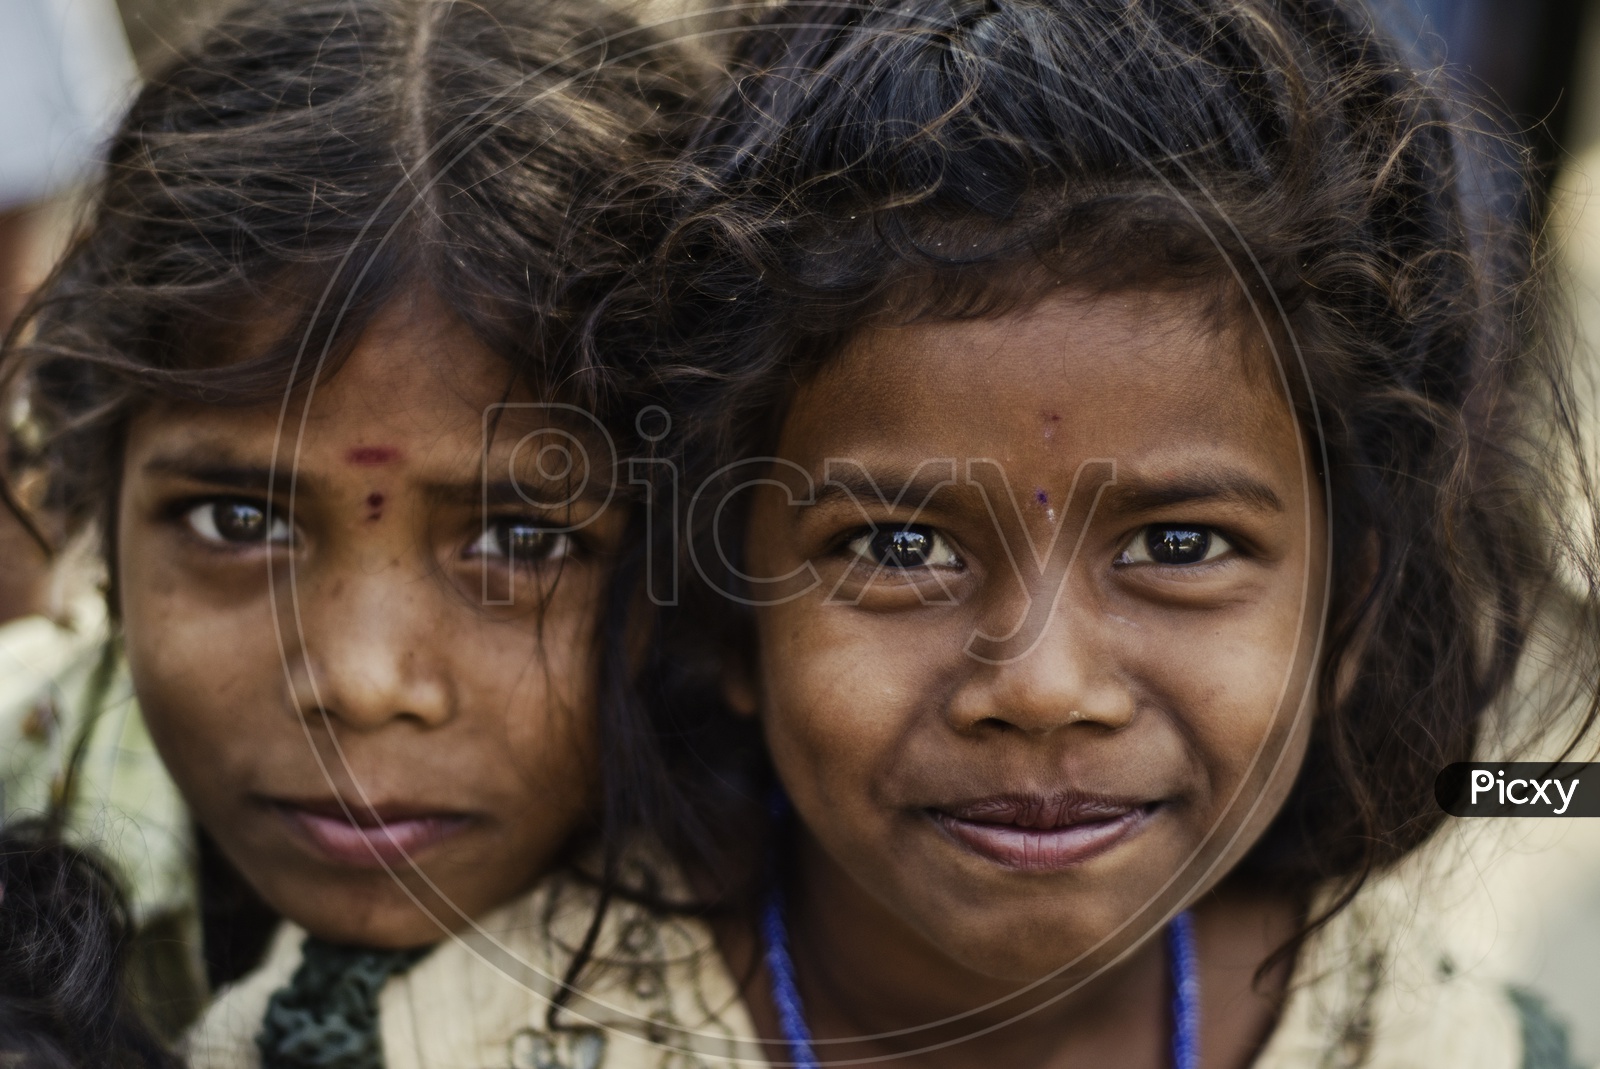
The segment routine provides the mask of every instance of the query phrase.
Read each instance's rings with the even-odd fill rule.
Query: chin
[[[309,933],[328,942],[384,949],[402,949],[436,943],[461,921],[455,909],[428,890],[416,895],[416,902],[386,873],[377,873],[374,886],[351,888],[317,888],[270,891],[263,896],[287,919],[306,929]]]
[[[328,942],[381,949],[403,949],[436,943],[448,934],[448,929],[424,914],[413,904],[406,902],[403,906],[377,911],[364,917],[351,917],[324,908],[302,919],[291,917],[310,933]]]
[[[1119,927],[1127,920],[1126,911],[1088,906],[1063,912],[1057,902],[1030,911],[1019,903],[1010,921],[967,932],[951,927],[933,928],[934,941],[947,957],[968,970],[1004,983],[1025,984],[1066,973],[1081,978],[1104,967],[1147,933]]]
[[[977,945],[945,945],[942,949],[951,960],[965,969],[999,983],[1017,986],[1023,986],[1056,976],[1083,953],[1084,947],[1073,940],[1063,939],[1053,946],[1036,941],[1024,951],[998,940]],[[1082,973],[1087,966],[1078,963],[1071,971],[1075,974]]]

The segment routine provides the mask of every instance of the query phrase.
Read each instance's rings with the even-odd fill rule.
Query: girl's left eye
[[[1181,524],[1153,524],[1140,529],[1118,555],[1115,564],[1151,563],[1160,565],[1179,566],[1198,564],[1214,560],[1229,553],[1233,548],[1223,537],[1207,527]]]
[[[240,545],[270,544],[287,545],[293,541],[292,529],[286,519],[272,513],[264,503],[243,499],[223,498],[203,502],[188,508],[182,517],[193,532],[206,541],[219,544]]]
[[[907,569],[928,567],[939,568],[959,568],[963,563],[947,539],[934,529],[923,525],[907,525],[899,528],[878,528],[860,535],[847,543],[846,549],[856,556],[886,568]]]
[[[515,564],[535,564],[564,557],[571,551],[572,540],[570,535],[553,531],[524,519],[502,519],[488,521],[481,534],[467,549],[465,555],[471,558],[503,559]]]

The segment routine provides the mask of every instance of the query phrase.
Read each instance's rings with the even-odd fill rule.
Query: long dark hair
[[[662,375],[680,395],[689,485],[733,459],[770,454],[790,395],[866,324],[996,315],[1031,303],[1060,282],[1093,290],[1172,284],[1222,285],[1267,312],[1330,505],[1332,586],[1311,751],[1283,812],[1241,870],[1299,897],[1332,880],[1347,892],[1423,843],[1442,822],[1431,786],[1444,765],[1472,758],[1541,624],[1561,615],[1570,685],[1547,712],[1578,733],[1594,719],[1597,658],[1594,495],[1574,415],[1567,346],[1553,316],[1533,232],[1495,199],[1522,187],[1515,173],[1475,187],[1473,116],[1412,67],[1353,0],[790,0],[742,41],[730,84],[709,103],[693,149],[665,186],[673,228],[652,270],[612,299],[614,317],[659,318]],[[685,611],[721,643],[701,663],[748,653],[749,613],[720,592],[704,592]],[[704,676],[658,713],[676,734],[685,718],[714,723],[715,686]],[[732,569],[711,575],[711,587],[741,589]],[[743,538],[724,529],[734,566]]]
[[[166,399],[217,405],[259,405],[333,373],[375,314],[398,295],[426,287],[507,365],[507,381],[594,412],[626,454],[633,433],[632,366],[628,353],[592,354],[570,340],[586,299],[645,237],[643,218],[623,203],[574,225],[572,207],[582,193],[646,158],[660,157],[698,70],[660,35],[591,0],[247,0],[171,58],[138,95],[108,148],[107,165],[79,237],[10,332],[0,367],[15,448],[4,486],[8,503],[26,519],[41,512],[69,536],[98,531],[111,568],[125,428],[143,406]],[[646,810],[627,773],[633,645],[628,621],[637,567],[624,560],[617,570],[600,622],[603,881],[614,879],[625,832]],[[256,356],[235,351],[243,329],[273,331]],[[25,502],[20,485],[43,487]],[[115,613],[116,575],[108,588]]]

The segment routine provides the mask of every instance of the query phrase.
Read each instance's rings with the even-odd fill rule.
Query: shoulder
[[[79,624],[54,621],[42,615],[30,615],[0,625],[0,744],[0,810],[7,814],[44,811],[50,803],[52,787],[78,718],[80,693],[107,635],[98,620]]]
[[[409,969],[390,977],[379,994],[377,1027],[387,1069],[417,1069],[433,1065],[540,1066],[568,1069],[652,1069],[765,1064],[735,984],[722,962],[708,926],[693,918],[664,914],[625,902],[611,904],[596,939],[593,958],[567,999],[557,997],[578,947],[582,946],[599,897],[591,886],[566,875],[548,877],[529,893],[452,933]],[[259,1069],[255,1041],[273,994],[289,983],[300,964],[305,932],[287,923],[279,932],[262,967],[220,995],[188,1038],[187,1054],[194,1069]]]
[[[182,1050],[193,1069],[258,1069],[261,1059],[254,1039],[260,1030],[271,994],[287,984],[300,963],[305,931],[285,921],[278,929],[264,959],[257,969],[221,991],[186,1037]]]
[[[1332,1069],[1404,1069],[1424,1065],[1449,1065],[1457,1069],[1574,1069],[1563,1030],[1534,995],[1511,987],[1497,973],[1466,958],[1449,928],[1453,917],[1416,884],[1413,873],[1399,872],[1374,879],[1301,950],[1278,1023],[1253,1069],[1283,1069],[1311,1065]]]
[[[6,816],[41,813],[65,803],[69,838],[103,852],[124,881],[137,919],[192,908],[194,899],[190,827],[183,799],[167,774],[145,726],[120,647],[107,627],[103,605],[91,599],[76,606],[70,623],[58,623],[41,616],[22,618],[0,627],[0,809]]]
[[[132,954],[131,981],[163,1032],[173,1034],[196,1015],[205,997],[204,969],[198,955],[198,915],[192,832],[186,806],[160,760],[136,702],[124,659],[106,624],[104,608],[97,598],[80,599],[65,622],[31,615],[0,626],[0,821],[37,816],[64,807],[66,840],[103,858],[126,894],[137,932]]]
[[[448,938],[408,973],[391,980],[381,998],[383,1043],[391,1069],[438,1064],[496,1064],[571,1067],[575,1069],[655,1069],[662,1066],[713,1066],[763,1063],[751,1056],[756,1035],[706,924],[694,918],[661,913],[630,902],[612,900],[596,938],[592,958],[569,997],[556,997],[579,948],[584,943],[599,897],[594,888],[568,875],[550,876],[530,894]]]

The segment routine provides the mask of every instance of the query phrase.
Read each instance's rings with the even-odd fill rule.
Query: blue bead
[[[812,1037],[805,1022],[803,1008],[796,985],[783,913],[781,893],[774,887],[767,900],[762,919],[763,934],[766,945],[765,957],[772,980],[774,1002],[782,1033],[790,1051],[791,1064],[797,1069],[818,1069],[818,1062],[812,1048]]]
[[[1174,1021],[1172,1045],[1174,1069],[1199,1069],[1200,994],[1196,952],[1191,914],[1185,912],[1175,916],[1166,933],[1174,994],[1172,1008]]]

